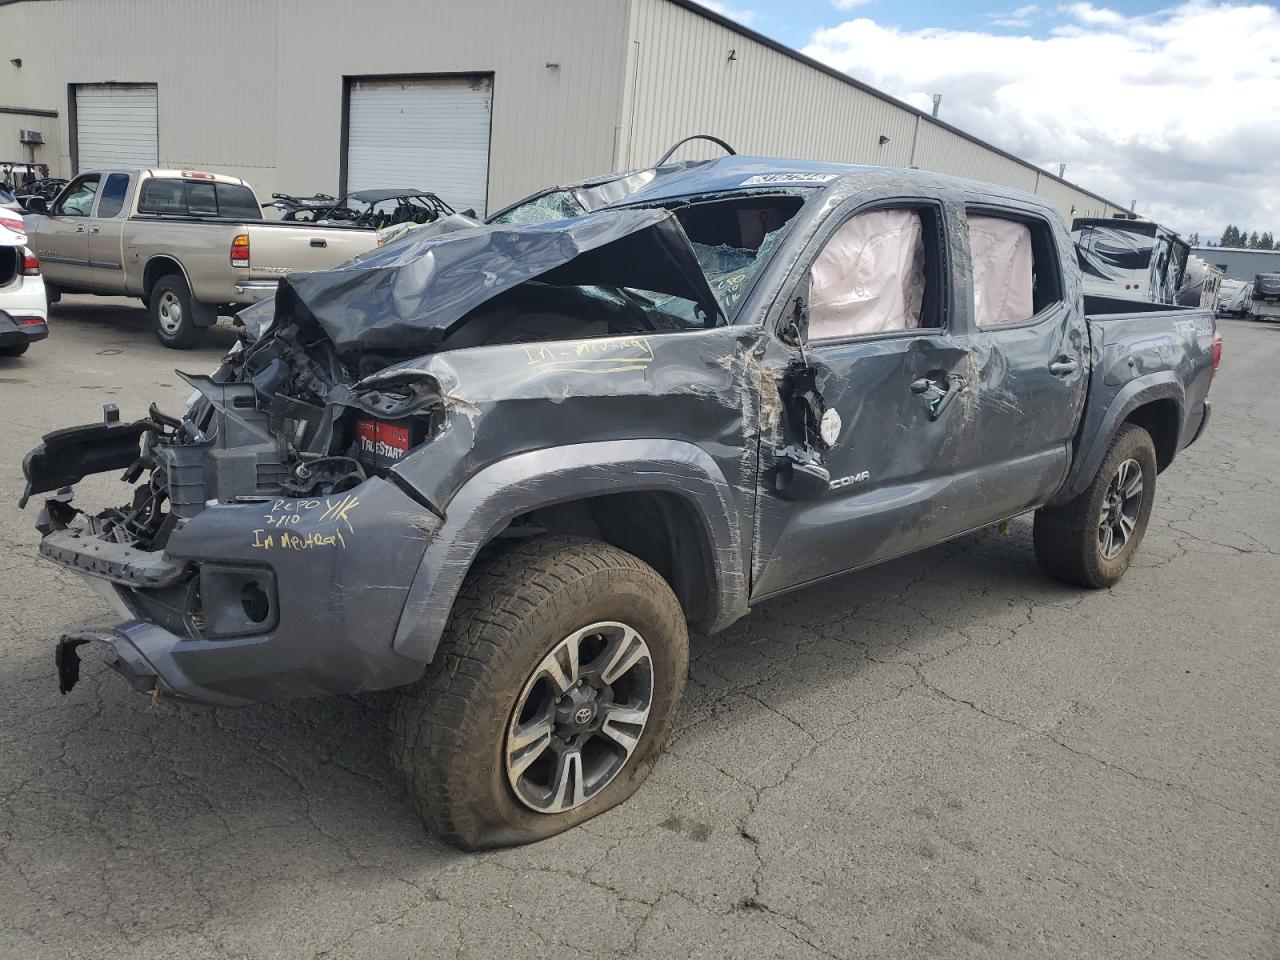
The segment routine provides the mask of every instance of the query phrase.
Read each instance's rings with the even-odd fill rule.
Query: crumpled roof
[[[274,301],[276,327],[290,320],[317,323],[340,351],[377,350],[392,352],[430,351],[470,310],[521,283],[536,278],[547,283],[622,286],[682,297],[701,305],[712,318],[720,315],[719,306],[680,223],[669,211],[658,209],[602,211],[570,220],[532,225],[492,225],[406,237],[327,271],[290,274],[281,280]]]

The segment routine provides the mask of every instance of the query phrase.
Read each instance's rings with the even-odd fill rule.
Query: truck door
[[[87,229],[100,183],[100,174],[92,173],[74,179],[58,196],[38,228],[36,254],[45,265],[46,278],[60,287],[89,289],[93,284],[89,256]]]
[[[1058,488],[1069,464],[1070,450],[1085,399],[1088,381],[1087,332],[1079,292],[1066,290],[1062,259],[1051,224],[1042,217],[998,206],[970,205],[966,210],[972,294],[971,376],[972,426],[966,453],[971,469],[982,478],[986,497],[1003,517],[1043,502]]]
[[[122,232],[127,217],[130,176],[124,173],[111,173],[106,175],[98,196],[95,214],[88,226],[88,252],[95,291],[126,292],[122,245]]]
[[[906,553],[975,526],[975,506],[957,486],[973,436],[967,380],[971,368],[966,320],[955,307],[953,251],[947,248],[945,225],[948,214],[940,200],[880,202],[834,213],[801,260],[809,269],[787,300],[808,317],[803,344],[777,345],[789,358],[781,386],[784,414],[779,444],[762,443],[752,600],[840,572]],[[820,462],[804,463],[810,453]]]

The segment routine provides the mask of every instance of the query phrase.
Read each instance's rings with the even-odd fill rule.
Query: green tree
[[[1261,234],[1260,248],[1264,250],[1275,250],[1275,242],[1272,233],[1268,231]]]
[[[1261,249],[1261,244],[1260,237],[1257,231],[1254,231],[1251,235],[1249,239],[1248,245],[1250,249]]]
[[[1220,246],[1225,247],[1233,247],[1239,245],[1240,233],[1237,227],[1230,223],[1224,230],[1220,242]]]
[[[1200,236],[1198,232],[1194,232],[1188,237],[1188,242],[1191,246],[1195,247],[1201,245]]]

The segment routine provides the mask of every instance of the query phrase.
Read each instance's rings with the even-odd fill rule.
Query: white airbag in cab
[[[884,210],[857,214],[835,231],[811,267],[809,334],[814,340],[920,327],[925,282],[922,222],[919,213],[911,210]]]
[[[1034,270],[1031,232],[1027,225],[1007,219],[970,215],[967,219],[973,270],[974,305],[976,325],[980,328],[1022,323],[1034,315]]]

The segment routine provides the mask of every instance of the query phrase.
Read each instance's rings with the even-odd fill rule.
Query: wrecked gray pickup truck
[[[186,376],[199,395],[184,416],[149,415],[54,431],[26,457],[27,494],[54,491],[39,519],[42,556],[81,573],[106,592],[124,622],[61,638],[56,655],[64,691],[77,680],[81,644],[105,644],[113,667],[144,692],[223,706],[395,688],[394,755],[422,817],[446,841],[471,848],[536,841],[592,817],[631,795],[654,763],[682,695],[688,659],[687,623],[707,632],[726,628],[762,599],[910,552],[1035,509],[1035,552],[1048,574],[1091,588],[1116,583],[1139,545],[1154,501],[1156,475],[1205,428],[1218,343],[1209,311],[1083,298],[1070,240],[1054,208],[1034,195],[912,171],[732,157],[672,164],[513,208],[498,223],[414,236],[331,271],[291,275],[213,377]],[[85,475],[119,469],[133,490],[122,507],[82,513],[68,488]]]

